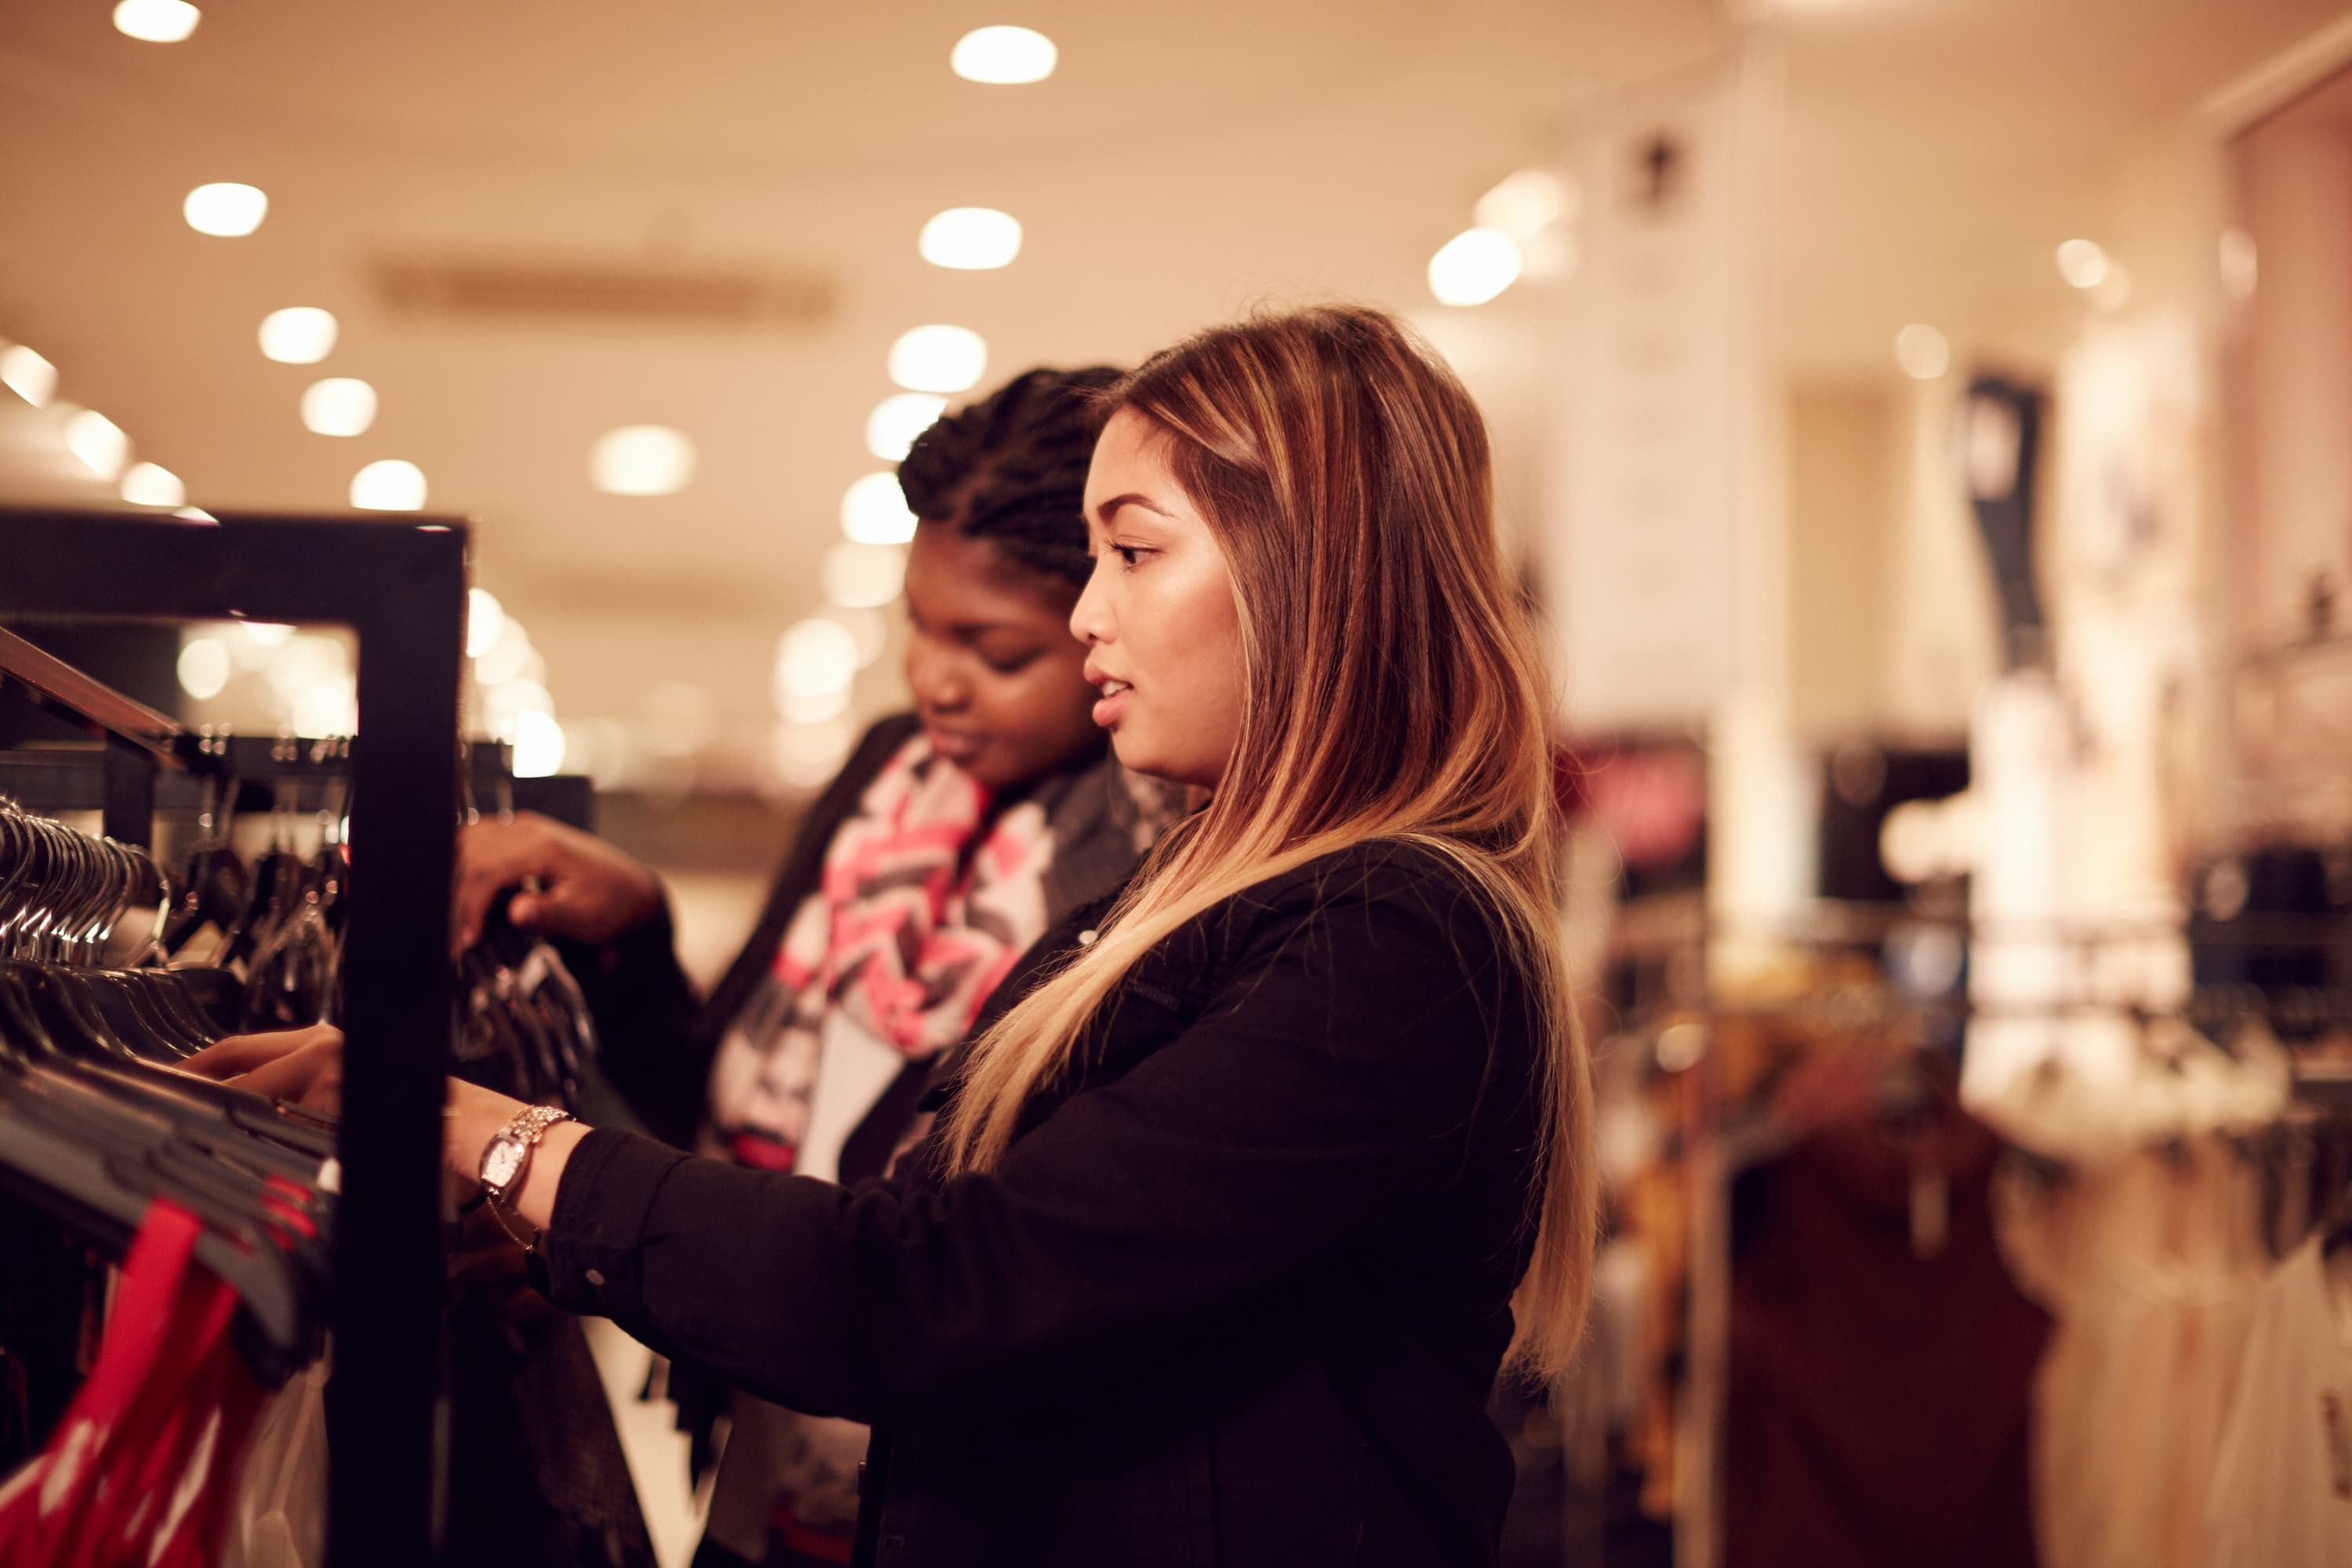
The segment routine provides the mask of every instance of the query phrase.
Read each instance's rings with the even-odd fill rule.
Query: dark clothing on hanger
[[[1034,1101],[997,1172],[945,1180],[934,1138],[887,1177],[847,1187],[688,1158],[643,1137],[595,1131],[572,1152],[538,1269],[542,1289],[569,1310],[610,1315],[645,1341],[791,1407],[876,1424],[858,1561],[878,1565],[1222,1563],[1231,1568],[1493,1563],[1514,1467],[1484,1407],[1511,1328],[1509,1297],[1528,1259],[1541,1073],[1526,984],[1481,898],[1433,853],[1391,844],[1331,855],[1218,905],[1147,954],[1087,1041],[1070,1079]],[[1084,910],[1043,941],[991,1005],[1003,1008],[1076,945]]]
[[[2013,1285],[1996,1243],[1990,1190],[1998,1146],[1992,1133],[1948,1100],[1937,1100],[1906,1145],[1874,1119],[1822,1128],[1785,1154],[1740,1174],[1735,1191],[1723,1562],[1729,1568],[2034,1568],[2037,1560],[2030,1500],[2031,1394],[2051,1320]],[[1915,1158],[1942,1173],[1940,1247],[1927,1258],[1915,1251]]]

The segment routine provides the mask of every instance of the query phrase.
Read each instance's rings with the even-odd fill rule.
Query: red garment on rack
[[[216,1561],[236,1465],[263,1394],[230,1342],[239,1300],[233,1290],[194,1260],[202,1223],[175,1203],[152,1201],[123,1266],[99,1362],[44,1453],[0,1488],[0,1568],[207,1568]]]
[[[1944,1172],[1946,1233],[1934,1257],[1914,1255],[1914,1154],[1872,1117],[1822,1128],[1784,1155],[1741,1175],[1735,1195],[1730,1355],[1725,1449],[1724,1568],[2031,1568],[2037,1562],[2030,1502],[2031,1392],[2051,1320],[2015,1288],[1997,1247],[1989,1193],[1998,1143],[1982,1125],[1947,1102],[1930,1112],[1918,1148]]]

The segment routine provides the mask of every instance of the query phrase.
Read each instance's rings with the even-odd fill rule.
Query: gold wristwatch
[[[503,1213],[524,1183],[534,1150],[545,1132],[556,1123],[575,1120],[570,1112],[551,1107],[530,1106],[519,1112],[485,1146],[477,1175],[500,1225],[527,1251],[534,1244],[515,1234]]]

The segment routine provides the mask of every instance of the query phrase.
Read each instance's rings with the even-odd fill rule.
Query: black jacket
[[[1146,956],[1088,1043],[1075,1078],[1029,1108],[1022,1133],[997,1172],[943,1182],[928,1142],[891,1177],[846,1187],[695,1159],[627,1132],[593,1131],[571,1156],[538,1268],[542,1289],[566,1309],[610,1316],[660,1351],[694,1359],[779,1404],[876,1425],[859,1561],[896,1565],[1222,1563],[1231,1568],[1493,1563],[1513,1467],[1484,1405],[1512,1327],[1507,1298],[1527,1262],[1539,1073],[1522,975],[1500,955],[1493,919],[1459,875],[1428,852],[1390,846],[1345,850],[1228,900]],[[1004,1005],[1078,935],[1073,921],[1046,940],[998,996]]]

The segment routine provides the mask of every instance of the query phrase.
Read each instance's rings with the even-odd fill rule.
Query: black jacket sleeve
[[[1197,1015],[1159,1020],[1168,1039],[1123,1075],[1076,1093],[1014,1144],[996,1172],[929,1185],[917,1173],[849,1188],[685,1157],[625,1133],[594,1131],[576,1148],[562,1178],[545,1247],[542,1289],[567,1309],[610,1316],[657,1348],[701,1360],[746,1389],[797,1409],[881,1422],[949,1400],[1045,1401],[1132,1364],[1138,1345],[1182,1342],[1267,1291],[1381,1237],[1454,1179],[1479,1096],[1506,1056],[1525,1082],[1525,1009],[1496,1011],[1508,987],[1485,916],[1462,919],[1464,899],[1373,877],[1343,890],[1318,878],[1269,894],[1202,990]],[[1113,1031],[1149,1026],[1159,1001],[1132,984],[1118,1002]]]

